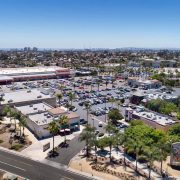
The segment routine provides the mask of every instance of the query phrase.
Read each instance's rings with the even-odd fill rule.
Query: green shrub
[[[16,144],[12,146],[11,149],[16,150],[17,151],[23,147],[23,145],[21,144]]]

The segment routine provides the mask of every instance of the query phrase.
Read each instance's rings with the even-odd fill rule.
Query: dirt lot
[[[16,136],[16,132],[18,135],[20,131],[19,132],[19,128],[18,126],[15,134],[14,129],[14,125],[12,125],[0,124],[0,146],[6,148],[10,149],[15,146],[16,147],[18,148],[14,150],[20,151],[24,149],[30,145],[31,145],[31,140],[30,142],[25,134],[24,143],[22,140],[20,143],[20,140],[18,136]],[[14,138],[9,138],[12,137]]]

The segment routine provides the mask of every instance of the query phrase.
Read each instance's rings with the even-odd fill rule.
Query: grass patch
[[[11,149],[16,150],[17,151],[23,147],[23,145],[21,144],[16,144],[12,146]]]
[[[4,142],[4,141],[0,139],[0,144]]]

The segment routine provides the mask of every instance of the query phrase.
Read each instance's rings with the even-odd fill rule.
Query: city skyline
[[[101,0],[88,0],[84,1],[80,0],[75,1],[71,0],[52,1],[48,0],[44,1],[27,0],[27,1],[20,0],[18,1],[9,0],[1,2],[0,15],[1,24],[0,39],[1,39],[0,48],[22,48],[26,46],[42,48],[63,49],[109,48],[111,49],[128,47],[147,48],[180,48],[180,35],[179,37],[180,27],[179,23],[180,14],[177,13],[180,6],[180,2],[177,0],[172,1],[168,0],[153,0],[149,1],[141,0],[126,0],[128,1],[108,0],[105,1]]]

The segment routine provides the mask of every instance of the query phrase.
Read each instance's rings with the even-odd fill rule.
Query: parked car
[[[99,122],[98,126],[100,127],[104,127],[103,126],[102,122]]]
[[[80,106],[83,106],[84,104],[85,103],[81,102],[77,104]]]
[[[80,123],[81,125],[86,124],[87,124],[87,121],[84,119],[80,119]]]

